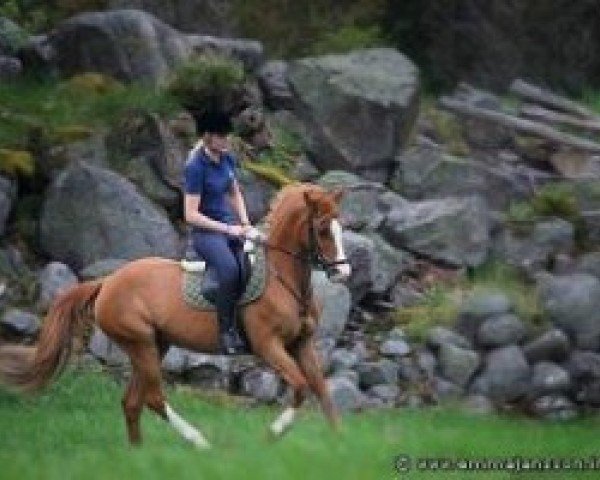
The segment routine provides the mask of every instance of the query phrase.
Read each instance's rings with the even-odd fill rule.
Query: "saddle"
[[[193,261],[181,260],[180,264],[184,272],[182,287],[184,299],[189,306],[196,309],[206,311],[216,310],[214,300],[218,294],[218,284],[215,271],[211,268],[207,268],[204,261]],[[264,291],[266,282],[266,261],[265,248],[257,247],[251,242],[246,244],[238,259],[242,269],[242,293],[238,301],[237,309],[258,299]]]

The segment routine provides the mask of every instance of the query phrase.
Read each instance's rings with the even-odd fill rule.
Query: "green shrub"
[[[330,53],[345,53],[356,49],[376,47],[383,44],[380,28],[374,25],[362,27],[354,25],[347,25],[333,31],[327,31],[323,33],[322,37],[315,42],[311,48],[311,54],[318,55]]]
[[[532,200],[532,205],[537,214],[543,216],[555,216],[563,218],[567,220],[573,220],[579,216],[579,206],[572,186],[564,183],[550,183],[542,187],[536,194]]]
[[[0,172],[5,174],[12,175],[20,174],[29,176],[33,174],[35,170],[35,161],[30,152],[26,151],[3,149],[0,148]]]
[[[424,298],[414,306],[399,308],[393,314],[396,323],[402,326],[410,337],[416,340],[424,340],[427,332],[432,326],[443,325],[452,327],[456,320],[462,303],[473,294],[483,292],[501,292],[508,296],[514,304],[517,315],[534,330],[540,330],[543,325],[542,311],[534,286],[527,282],[515,268],[498,261],[490,261],[473,269],[469,276],[465,276],[452,283],[438,283],[433,285],[424,292]]]
[[[220,55],[210,54],[195,57],[181,64],[167,82],[165,90],[175,97],[185,108],[198,111],[216,109],[229,112],[235,104],[243,86],[245,78],[245,72],[241,62]]]
[[[274,166],[284,171],[289,173],[291,169],[301,156],[303,152],[302,142],[298,135],[281,128],[273,128],[272,131],[273,136],[272,141],[272,147],[264,150],[258,155],[258,160],[262,163]]]

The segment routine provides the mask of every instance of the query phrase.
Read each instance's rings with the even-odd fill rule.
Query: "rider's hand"
[[[240,225],[229,225],[227,228],[227,234],[231,236],[238,237],[240,237],[244,235],[244,229],[245,228]]]
[[[254,228],[250,223],[246,224],[241,225],[241,226],[243,233],[244,236],[248,235],[252,230]]]

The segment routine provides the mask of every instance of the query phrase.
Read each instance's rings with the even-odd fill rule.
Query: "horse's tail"
[[[8,386],[24,392],[34,392],[43,388],[51,381],[54,376],[60,374],[70,355],[73,337],[76,333],[80,335],[85,331],[82,327],[88,319],[91,323],[93,316],[93,304],[102,286],[102,280],[95,280],[76,285],[59,295],[50,308],[45,318],[36,346],[10,345],[0,346],[0,382]]]

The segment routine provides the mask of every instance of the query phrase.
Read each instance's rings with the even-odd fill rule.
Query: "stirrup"
[[[249,353],[250,349],[248,344],[236,330],[233,328],[219,333],[219,352],[224,355],[245,354]]]

